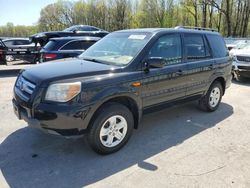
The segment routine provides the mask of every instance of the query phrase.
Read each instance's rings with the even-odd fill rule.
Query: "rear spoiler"
[[[41,47],[45,45],[48,41],[48,39],[46,35],[42,36],[39,36],[38,34],[36,34],[31,36],[30,35],[29,40],[37,45],[39,43]]]

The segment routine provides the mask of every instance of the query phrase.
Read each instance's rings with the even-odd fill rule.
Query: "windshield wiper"
[[[97,59],[93,58],[81,58],[84,60],[98,63],[110,65],[108,62]]]

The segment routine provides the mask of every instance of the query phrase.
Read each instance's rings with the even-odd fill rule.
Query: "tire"
[[[212,112],[218,109],[219,106],[222,98],[223,92],[222,84],[220,82],[216,81],[214,82],[213,82],[206,94],[206,95],[202,97],[199,101],[199,106],[203,111]],[[211,96],[212,95],[214,96]]]
[[[127,142],[132,134],[134,126],[134,119],[133,115],[129,109],[125,106],[121,104],[117,103],[107,103],[99,110],[98,110],[93,122],[89,124],[90,128],[86,135],[87,141],[91,148],[96,152],[103,155],[112,153],[117,151],[121,149]]]

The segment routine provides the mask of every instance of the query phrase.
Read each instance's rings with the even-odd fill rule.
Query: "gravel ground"
[[[249,96],[250,90],[250,82],[238,83],[233,83],[226,93],[218,110],[212,113],[205,113],[197,109],[195,101],[181,106],[177,106],[144,116],[141,125],[141,129],[134,131],[133,136],[125,147],[118,152],[107,156],[96,155],[86,144],[84,138],[76,139],[66,139],[44,134],[35,129],[27,128],[26,122],[17,120],[13,113],[11,104],[12,92],[15,77],[0,77],[0,165],[0,188],[8,187],[21,188],[36,187],[36,188],[49,187],[105,187],[205,187],[250,187],[250,100]]]

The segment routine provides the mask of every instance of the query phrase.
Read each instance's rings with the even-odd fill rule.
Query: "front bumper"
[[[246,62],[234,61],[233,64],[233,71],[237,74],[243,77],[250,78],[250,62]]]
[[[84,121],[91,107],[84,107],[84,108],[77,106],[61,106],[54,104],[40,104],[35,107],[31,109],[25,106],[13,99],[12,101],[13,105],[13,109],[18,119],[23,120],[27,122],[28,126],[39,129],[47,133],[57,135],[68,137],[74,136],[78,136],[84,134],[86,130],[88,125]]]

